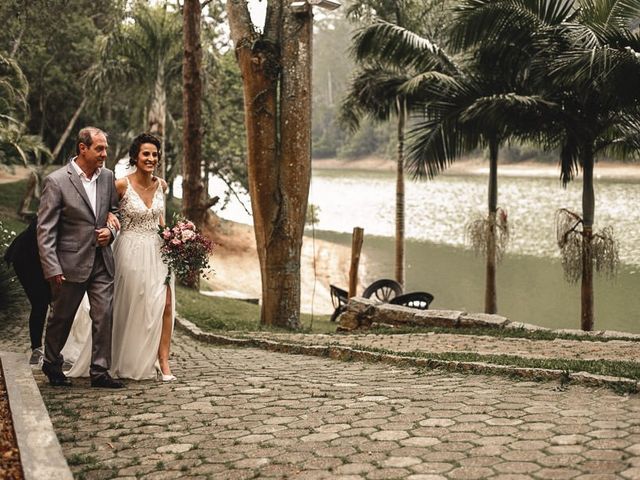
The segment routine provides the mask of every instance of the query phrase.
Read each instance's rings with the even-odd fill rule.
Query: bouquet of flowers
[[[197,231],[193,222],[183,219],[177,219],[172,227],[159,227],[159,234],[163,241],[161,252],[163,260],[168,266],[169,272],[165,283],[169,284],[171,272],[175,272],[178,279],[185,285],[193,288],[197,285],[200,275],[209,269],[209,257],[213,250],[213,243]]]

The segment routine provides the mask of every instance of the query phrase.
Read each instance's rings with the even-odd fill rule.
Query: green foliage
[[[131,138],[142,131],[149,131],[152,122],[165,137],[165,149],[163,158],[166,163],[168,179],[178,170],[174,168],[179,158],[179,147],[182,135],[168,119],[182,116],[182,87],[181,83],[182,49],[181,15],[164,4],[150,5],[144,2],[136,2],[121,22],[116,23],[113,28],[96,39],[97,59],[87,71],[85,77],[88,85],[100,96],[97,103],[106,118],[115,118],[117,126],[106,126],[114,131],[117,142],[127,148]]]
[[[347,86],[349,77],[353,68],[353,63],[347,54],[347,50],[351,33],[351,27],[348,22],[344,21],[342,9],[338,10],[325,18],[314,22],[313,56],[312,75],[313,86],[312,109],[312,158],[329,158],[338,156],[338,152],[351,137],[338,122],[339,104]]]
[[[0,217],[5,228],[11,231],[19,232],[25,228],[26,224],[18,215],[17,210],[24,195],[27,185],[27,181],[0,183]]]
[[[203,108],[204,117],[203,156],[206,167],[210,174],[216,175],[222,178],[231,189],[239,186],[247,191],[248,185],[246,162],[246,135],[244,125],[244,110],[242,84],[239,69],[232,49],[222,55],[212,57],[205,83],[205,100]],[[228,189],[224,204],[229,200],[230,191]]]
[[[27,116],[28,82],[17,62],[0,52],[0,164],[10,164],[21,163],[26,166],[34,159],[40,164],[40,157],[50,155],[39,136],[29,135],[26,131],[25,121]]]
[[[316,205],[311,203],[307,203],[307,210],[305,220],[305,225],[311,225],[319,223],[319,218],[320,208]]]
[[[337,155],[340,158],[356,158],[379,153],[386,152],[389,145],[392,140],[391,130],[388,124],[376,124],[370,120],[364,120],[360,128],[342,145],[338,148]]]
[[[0,324],[2,321],[2,317],[15,314],[27,305],[23,290],[14,273],[12,267],[7,265],[4,259],[5,252],[13,238],[27,226],[17,215],[17,207],[24,193],[26,181],[18,182],[0,184],[0,230]]]
[[[22,120],[27,108],[28,84],[27,80],[17,62],[9,57],[5,55],[0,54],[0,114],[5,115],[14,115],[17,120]]]
[[[35,0],[27,2],[19,0],[0,1],[0,21],[3,27],[0,33],[0,52],[14,59],[19,65],[29,83],[27,129],[26,134],[36,134],[42,136],[45,145],[51,149],[56,145],[74,112],[81,102],[86,92],[83,75],[96,59],[95,38],[112,28],[122,11],[124,1],[107,1],[79,0],[72,2],[65,0]],[[96,124],[95,105],[90,103],[78,123]],[[73,140],[69,141],[63,152],[65,156],[74,149]]]
[[[8,266],[4,259],[4,255],[8,246],[15,237],[17,232],[6,227],[3,221],[0,221],[0,312],[2,312],[2,316],[15,314],[26,303],[22,292],[22,288],[14,274],[12,267]]]

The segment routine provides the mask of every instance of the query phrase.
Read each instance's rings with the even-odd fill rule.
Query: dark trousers
[[[52,296],[52,311],[47,323],[45,338],[45,364],[49,365],[48,369],[62,374],[63,357],[60,353],[67,340],[77,311],[86,291],[89,299],[90,308],[92,343],[92,352],[90,370],[90,376],[95,377],[99,376],[108,370],[111,364],[111,346],[114,280],[107,270],[101,253],[98,248],[91,274],[86,282],[78,283],[66,281],[58,288],[53,287]]]
[[[29,326],[31,349],[42,347],[42,338],[48,307],[51,300],[50,288],[48,283],[42,276],[42,272],[35,272],[33,268],[23,263],[16,262],[13,264],[16,275],[24,290],[31,305],[31,309],[29,319]]]

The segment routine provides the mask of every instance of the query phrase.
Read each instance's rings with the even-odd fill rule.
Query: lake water
[[[576,181],[563,190],[557,178],[508,177],[499,176],[499,205],[507,211],[511,230],[511,237],[507,252],[498,269],[497,277],[499,313],[511,319],[554,328],[580,328],[580,287],[565,282],[555,239],[554,214],[560,206],[581,212],[581,181]],[[425,290],[435,295],[432,308],[482,311],[484,302],[484,258],[475,255],[465,244],[464,226],[473,217],[486,212],[487,177],[480,175],[443,175],[429,181],[406,181],[406,290]],[[365,229],[363,252],[368,259],[366,283],[382,277],[392,277],[394,270],[395,174],[391,172],[372,172],[322,169],[313,172],[310,202],[319,207],[316,237],[351,246],[351,231],[357,226]],[[595,228],[612,226],[620,244],[621,269],[613,281],[595,276],[595,328],[640,332],[640,185],[636,182],[597,180]],[[224,217],[249,223],[251,219],[237,202],[231,202],[227,210],[219,213]]]

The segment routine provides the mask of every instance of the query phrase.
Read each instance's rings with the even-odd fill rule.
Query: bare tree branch
[[[227,186],[229,190],[236,198],[242,206],[247,214],[251,216],[252,216],[252,214],[245,205],[244,203],[232,185],[223,175],[218,175]]]

